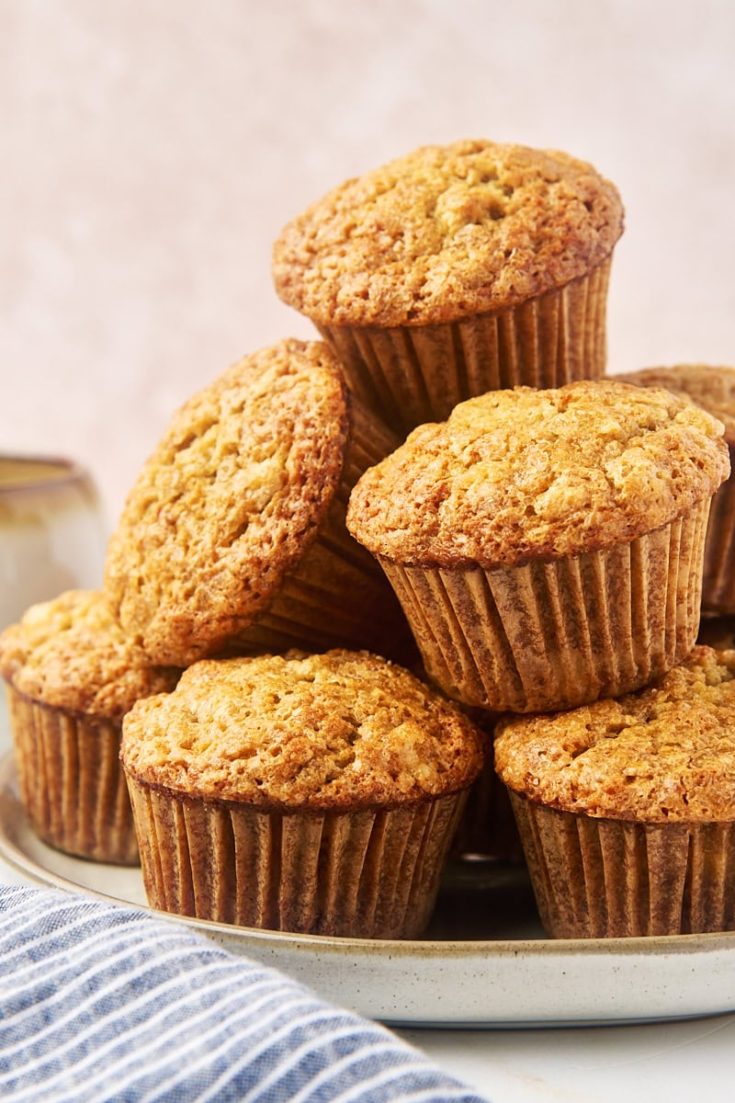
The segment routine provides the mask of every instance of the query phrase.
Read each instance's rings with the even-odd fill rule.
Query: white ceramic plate
[[[498,865],[494,869],[453,871],[442,891],[436,918],[426,940],[401,942],[292,935],[171,916],[165,918],[189,925],[234,952],[277,967],[306,984],[331,1001],[392,1024],[455,1027],[507,1027],[643,1021],[706,1015],[735,1009],[735,934],[603,940],[547,940],[541,932],[524,872]],[[140,870],[98,864],[66,856],[46,846],[32,833],[19,800],[12,755],[0,759],[0,857],[28,881],[146,907]]]

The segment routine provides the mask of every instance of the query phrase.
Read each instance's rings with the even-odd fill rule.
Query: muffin
[[[452,857],[473,862],[480,861],[492,861],[523,862],[523,852],[509,797],[506,789],[498,779],[490,756],[482,772],[471,788],[451,846]]]
[[[139,475],[108,548],[104,584],[123,629],[139,641],[153,662],[183,666],[220,651],[283,651],[299,643],[319,650],[340,642],[387,648],[395,644],[404,624],[392,594],[370,557],[349,536],[343,523],[349,491],[363,470],[391,450],[395,438],[347,392],[341,369],[326,345],[288,340],[244,358],[184,405]]]
[[[636,385],[662,387],[687,396],[722,422],[725,427],[725,440],[729,448],[731,463],[735,457],[735,368],[698,365],[679,365],[669,368],[650,368],[614,377]],[[702,606],[704,612],[716,615],[735,613],[735,480],[732,475],[718,491],[713,500],[705,546]]]
[[[482,734],[455,708],[401,668],[368,653],[336,650],[315,657],[301,653],[200,661],[185,672],[175,692],[141,701],[125,719],[122,753],[136,820],[146,892],[153,907],[222,922],[292,931],[383,938],[413,937],[424,929],[434,904],[442,865],[467,789],[481,770],[485,753]]]
[[[516,386],[555,387],[577,379],[598,379],[604,372],[606,351],[606,297],[612,249],[623,230],[623,211],[618,192],[589,165],[562,153],[476,140],[420,149],[334,189],[284,228],[274,247],[273,273],[277,292],[284,301],[310,318],[340,357],[354,392],[390,425],[404,432],[426,421],[444,419],[458,402],[489,390]]]
[[[458,405],[446,423],[420,426],[397,451],[362,476],[351,496],[347,522],[352,534],[378,558],[403,605],[429,674],[447,694],[467,704],[498,712],[556,711],[636,689],[683,660],[694,645],[698,625],[704,538],[711,497],[730,470],[720,422],[689,402],[666,391],[638,388],[620,383],[587,381],[544,392],[523,388],[486,394]]]
[[[62,851],[100,861],[127,864],[137,864],[138,853],[129,799],[119,760],[122,717],[139,698],[171,690],[175,685],[180,671],[150,665],[141,647],[122,633],[100,592],[68,591],[51,602],[31,606],[20,622],[0,634],[0,671],[7,682],[10,717],[22,799],[32,825],[41,838]]]
[[[451,847],[451,857],[468,860],[523,862],[523,853],[507,790],[497,776],[493,763],[493,754],[489,753],[482,771],[470,789]],[[472,720],[486,735],[490,749],[498,717],[475,709],[471,714]]]
[[[735,653],[698,646],[687,661],[641,692],[561,714],[502,720],[495,746],[495,768],[510,791],[544,927],[552,937],[595,937],[674,934],[735,929]]]

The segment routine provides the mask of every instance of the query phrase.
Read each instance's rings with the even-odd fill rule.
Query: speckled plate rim
[[[37,883],[143,909],[161,917],[212,933],[247,937],[248,941],[287,945],[291,948],[311,952],[316,948],[323,952],[400,957],[475,957],[479,954],[516,957],[522,955],[631,955],[682,954],[735,950],[735,932],[601,939],[580,939],[402,940],[361,939],[320,935],[299,934],[225,924],[161,911],[87,886],[46,869],[25,853],[13,839],[13,832],[7,829],[4,800],[0,804],[0,857],[20,873]],[[11,751],[0,758],[0,794],[7,798],[10,794],[17,804],[17,774]],[[117,867],[102,867],[115,873]]]
[[[433,939],[421,941],[368,940],[292,934],[228,925],[156,911],[145,905],[140,870],[88,862],[52,851],[34,835],[20,803],[12,754],[0,759],[0,858],[21,880],[145,910],[168,922],[183,924],[231,952],[278,969],[333,1003],[396,1026],[430,1028],[512,1029],[658,1021],[697,1017],[735,1010],[735,934],[604,940],[552,940],[537,938],[462,941]]]

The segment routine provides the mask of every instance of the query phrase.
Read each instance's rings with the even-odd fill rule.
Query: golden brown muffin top
[[[347,396],[341,369],[329,349],[321,343],[287,340],[246,357],[182,406],[134,485],[108,549],[104,582],[124,629],[137,636],[152,659],[183,666],[217,649],[252,623],[269,604],[286,573],[296,565],[311,544],[339,484],[349,427]]]
[[[617,190],[590,165],[563,153],[468,139],[446,146],[426,146],[332,190],[284,228],[275,244],[273,269],[276,288],[282,299],[320,324],[396,326],[446,322],[471,315],[510,307],[584,275],[608,257],[623,228],[623,210]]]
[[[351,533],[373,553],[409,566],[515,566],[532,559],[552,559],[618,545],[666,524],[687,512],[694,504],[713,493],[729,472],[728,450],[722,439],[722,425],[701,409],[672,393],[608,381],[578,382],[544,392],[525,387],[491,392],[457,405],[446,423],[419,426],[401,447],[362,476],[351,495],[347,521]]]
[[[558,809],[598,817],[655,823],[735,821],[735,652],[697,646],[688,660],[648,688],[615,700],[607,699],[569,712],[501,721],[495,743],[495,768],[506,785],[533,801]]]
[[[31,606],[18,624],[8,627],[0,636],[0,672],[18,692],[42,704],[93,717],[119,720],[139,698],[174,689],[180,670],[153,666],[141,647],[123,633],[113,617],[104,595],[97,591],[67,591],[52,601]]]
[[[725,439],[735,447],[735,368],[722,366],[712,366],[697,364],[684,364],[670,367],[653,367],[613,376],[618,380],[641,386],[665,388],[689,398],[722,422],[725,427]]]
[[[290,651],[287,655],[200,661],[185,672],[175,692],[141,702],[125,719],[122,756],[126,770],[143,783],[202,799],[219,799],[287,809],[332,809],[389,806],[437,797],[468,787],[482,768],[485,738],[458,709],[402,668],[369,653],[335,650],[317,656]]]

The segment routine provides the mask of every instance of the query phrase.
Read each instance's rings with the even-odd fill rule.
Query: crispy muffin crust
[[[182,406],[133,487],[106,554],[105,585],[124,629],[139,637],[146,651],[157,660],[185,664],[210,653],[250,624],[267,608],[285,574],[297,564],[314,539],[338,487],[349,428],[347,389],[336,359],[324,344],[287,340],[246,357]]]
[[[614,379],[640,386],[664,388],[688,397],[723,423],[725,427],[725,438],[728,444],[735,446],[735,368],[722,366],[712,366],[697,364],[685,364],[668,367],[654,367],[628,373],[614,375]]]
[[[320,324],[397,326],[447,322],[469,315],[507,308],[579,278],[606,259],[623,230],[623,210],[617,190],[588,164],[566,154],[469,139],[444,147],[426,146],[356,179],[346,181],[287,225],[275,243],[273,268],[276,290],[283,300]]]
[[[67,591],[52,601],[31,606],[18,624],[8,627],[0,636],[0,672],[18,692],[40,703],[76,713],[113,720],[121,718],[139,698],[173,689],[181,671],[152,665],[141,647],[124,634],[113,617],[104,595],[96,591]]]
[[[553,559],[611,547],[654,530],[685,514],[695,503],[712,494],[729,473],[728,449],[721,438],[722,425],[701,409],[667,391],[638,388],[622,383],[584,381],[545,391],[523,388],[492,392],[457,405],[446,423],[419,426],[399,449],[362,476],[351,495],[347,521],[350,532],[373,553],[406,565],[433,567],[512,566],[537,558]]]
[[[495,768],[507,786],[531,800],[564,811],[599,817],[653,823],[735,821],[735,652],[697,646],[687,661],[644,690],[615,700],[609,699],[565,713],[501,721],[495,743]]]
[[[402,668],[369,653],[334,650],[318,656],[291,651],[288,655],[201,661],[185,672],[175,692],[144,701],[125,718],[122,755],[125,769],[140,782],[190,797],[236,801],[274,808],[309,810],[391,806],[445,795],[469,786],[481,769],[484,757],[482,733],[456,708]]]

